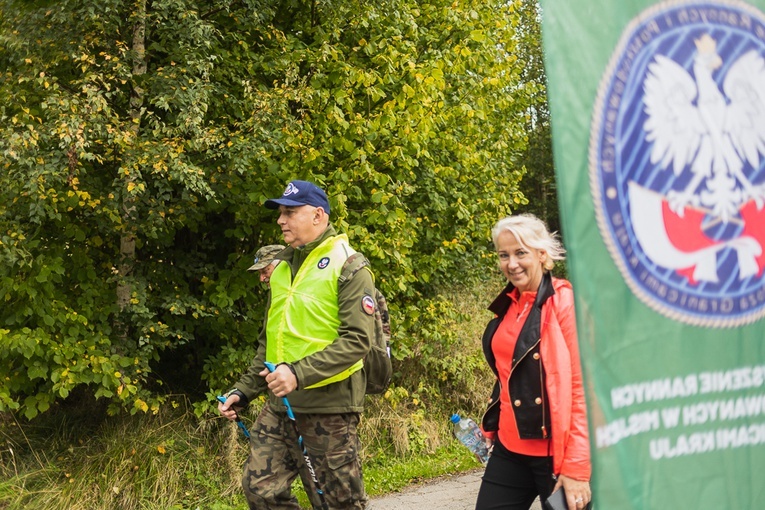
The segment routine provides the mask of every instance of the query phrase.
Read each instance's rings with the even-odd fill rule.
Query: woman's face
[[[508,231],[504,231],[499,234],[497,241],[497,250],[500,267],[507,280],[515,286],[521,292],[538,290],[543,274],[543,264],[546,259],[546,252],[542,250],[528,249],[523,247],[512,233]]]

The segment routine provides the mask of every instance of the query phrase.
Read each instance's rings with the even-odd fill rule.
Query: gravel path
[[[483,470],[479,470],[440,478],[420,484],[411,486],[398,493],[390,494],[373,500],[369,510],[474,510],[476,497],[481,481]],[[531,510],[543,510],[538,501],[532,506]]]

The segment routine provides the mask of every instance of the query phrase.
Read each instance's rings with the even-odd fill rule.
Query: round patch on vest
[[[374,314],[375,305],[372,297],[368,295],[364,295],[362,299],[362,308],[365,313],[370,316]]]
[[[320,269],[324,269],[328,266],[330,261],[329,257],[324,257],[318,262],[317,267]]]

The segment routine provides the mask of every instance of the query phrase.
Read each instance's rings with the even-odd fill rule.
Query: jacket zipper
[[[544,369],[542,365],[541,355],[539,360],[540,368],[540,382],[542,406],[542,427],[541,427],[543,438],[546,439],[548,438],[548,433],[546,429],[546,390],[544,386]]]
[[[516,322],[519,322],[526,312],[528,308],[529,303],[527,300],[524,305],[524,307],[522,311],[517,315]]]

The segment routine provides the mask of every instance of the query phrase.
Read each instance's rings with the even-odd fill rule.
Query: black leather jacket
[[[555,294],[549,273],[545,273],[539,288],[535,302],[519,335],[514,352],[510,377],[504,385],[500,381],[492,346],[493,336],[511,304],[511,300],[508,295],[515,287],[509,283],[489,307],[497,316],[489,322],[483,334],[482,343],[484,354],[490,367],[497,377],[488,407],[482,419],[482,426],[485,431],[497,431],[499,427],[500,403],[500,392],[502,388],[508,389],[513,408],[518,430],[522,439],[548,439],[551,433],[549,409],[544,381],[544,370],[539,352],[541,308],[549,297]]]

